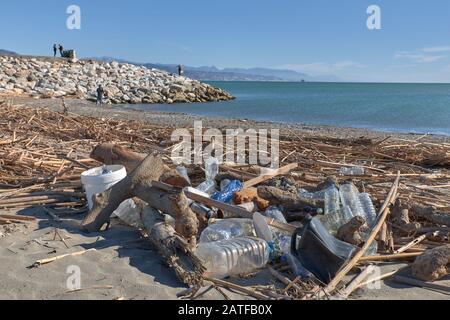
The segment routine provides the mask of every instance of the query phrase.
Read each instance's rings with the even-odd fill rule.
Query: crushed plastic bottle
[[[216,189],[216,182],[213,180],[207,180],[200,184],[196,189],[210,195],[214,194],[217,190]]]
[[[221,181],[220,186],[220,190],[223,191],[224,191],[231,182],[231,180],[227,179],[225,179]]]
[[[353,167],[344,167],[340,168],[339,173],[340,175],[345,176],[354,176],[363,175],[365,174],[365,170],[363,167],[355,166]]]
[[[255,230],[253,226],[253,221],[249,219],[231,218],[232,219],[219,220],[218,219],[216,223],[212,224],[203,231],[200,237],[200,243],[206,243],[218,241],[222,240],[226,240],[239,237],[255,237],[256,235]]]
[[[231,276],[251,273],[266,266],[269,260],[270,251],[267,242],[262,239],[247,237],[246,237],[207,243],[200,243],[196,251],[197,256],[202,260],[206,269],[205,276],[222,279]]]
[[[243,183],[238,180],[233,180],[227,185],[225,189],[219,192],[214,193],[212,197],[210,197],[214,200],[219,201],[225,203],[229,203],[231,202],[233,198],[235,193],[241,191],[243,188]]]
[[[299,197],[314,200],[324,200],[325,192],[325,190],[321,190],[316,192],[310,192],[304,189],[299,189],[298,191],[298,195]]]
[[[143,228],[143,226],[141,218],[141,213],[139,209],[133,199],[129,199],[125,201],[114,211],[113,216],[117,216],[120,220],[129,225],[136,228]]]
[[[217,176],[219,173],[219,161],[217,158],[211,157],[205,161],[205,169],[206,181],[214,181]]]
[[[271,250],[270,255],[270,260],[273,261],[280,259],[283,255],[283,251],[282,247],[283,243],[291,241],[288,239],[290,235],[270,226],[267,221],[267,217],[266,217],[259,213],[255,213],[253,217],[253,222],[257,236],[267,242]]]
[[[277,206],[270,206],[265,212],[265,216],[269,218],[271,218],[283,223],[287,223],[286,219],[282,212],[282,208],[281,208]]]

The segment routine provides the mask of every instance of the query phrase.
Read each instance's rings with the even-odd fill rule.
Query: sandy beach
[[[35,299],[39,300],[76,299],[130,300],[153,299],[177,299],[177,294],[186,288],[175,277],[173,271],[162,264],[158,254],[136,229],[126,226],[115,219],[111,228],[105,232],[86,234],[80,228],[81,215],[60,216],[61,221],[56,221],[37,206],[20,210],[0,210],[0,214],[27,216],[36,218],[36,222],[4,226],[0,231],[0,299]],[[97,107],[89,101],[65,99],[70,112],[94,117],[121,120],[137,120],[149,123],[173,128],[184,127],[192,127],[194,121],[202,120],[205,126],[219,128],[280,128],[282,132],[298,134],[304,137],[330,137],[342,139],[365,138],[384,140],[388,138],[447,143],[449,138],[444,136],[427,136],[404,133],[377,132],[368,130],[322,126],[293,125],[230,119],[207,118],[180,114],[136,111],[110,106]],[[353,298],[358,299],[377,299],[400,300],[423,299],[450,299],[448,294],[396,284],[385,280],[380,288],[361,291]],[[13,98],[15,105],[25,104],[29,107],[46,108],[62,112],[61,101],[55,99],[41,100],[26,98]],[[275,283],[266,270],[248,279],[233,279],[233,282],[247,286],[252,285],[270,285]],[[68,270],[69,266],[78,266],[81,271],[81,290],[73,292],[67,289]],[[80,256],[70,257],[35,268],[29,268],[37,260],[93,248],[96,249]],[[213,288],[197,299],[215,299],[224,300],[226,296],[232,299],[249,299],[246,297],[226,289],[225,296]],[[398,269],[403,265],[396,263],[384,263],[381,268],[383,273]],[[450,285],[448,277],[439,283]],[[56,236],[56,228],[64,240]],[[408,275],[410,270],[404,270],[404,274]],[[351,281],[352,275],[346,278]]]

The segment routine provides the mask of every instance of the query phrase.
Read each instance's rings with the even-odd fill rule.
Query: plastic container
[[[237,238],[209,243],[200,243],[195,254],[202,260],[206,269],[205,276],[221,279],[231,276],[251,273],[264,267],[268,263],[270,251],[267,242],[261,239],[246,237],[242,238]]]
[[[230,218],[232,219],[220,220],[206,228],[202,233],[200,239],[200,243],[207,243],[224,240],[240,237],[247,237],[245,236],[255,237],[256,235],[255,230],[253,226],[253,221],[249,219],[244,219]]]
[[[81,174],[81,180],[85,190],[89,208],[91,210],[93,207],[93,196],[96,194],[101,193],[107,190],[117,183],[124,179],[127,175],[125,167],[121,165],[110,165],[112,166],[100,167],[96,168],[86,171]],[[102,174],[105,169],[111,173]]]
[[[339,173],[340,175],[345,176],[351,176],[364,175],[365,173],[365,169],[362,167],[354,166],[356,167],[344,167],[340,168]]]
[[[283,223],[287,223],[285,216],[283,214],[281,209],[277,206],[270,206],[265,212],[265,216],[269,218],[271,218]]]
[[[205,161],[205,169],[206,181],[210,181],[211,179],[213,182],[219,173],[219,161],[217,158],[211,157]]]
[[[227,185],[225,189],[219,192],[216,192],[211,198],[214,200],[226,203],[230,203],[233,199],[235,193],[240,191],[243,187],[243,183],[238,180],[233,180]]]
[[[139,209],[136,205],[133,199],[129,199],[125,201],[114,211],[113,216],[117,217],[122,221],[130,226],[134,227],[139,229],[144,227],[142,223],[141,217],[141,213]]]
[[[207,195],[211,195],[213,194],[217,191],[216,188],[216,182],[213,180],[207,180],[199,185],[196,189],[203,192],[209,194]]]
[[[335,234],[341,226],[345,223],[341,208],[340,195],[339,191],[336,186],[331,186],[325,190],[325,194],[324,211],[325,216],[322,220],[324,224],[331,233]]]
[[[375,224],[377,220],[377,213],[372,201],[372,200],[369,194],[365,193],[361,193],[359,196],[359,199],[366,217],[366,222],[369,227],[373,227]]]

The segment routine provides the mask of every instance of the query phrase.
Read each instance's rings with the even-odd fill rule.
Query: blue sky
[[[370,0],[228,0],[224,1],[204,0],[130,0],[126,1],[86,0],[33,0],[2,1],[0,8],[0,48],[13,50],[25,54],[45,55],[50,53],[54,42],[63,43],[66,48],[75,48],[81,57],[110,56],[141,62],[179,63],[196,66],[288,68],[314,75],[335,75],[349,81],[416,82],[450,82],[450,0]],[[70,30],[66,29],[67,7],[73,4],[81,6],[81,30]],[[380,5],[382,30],[369,30],[366,26],[368,5]]]

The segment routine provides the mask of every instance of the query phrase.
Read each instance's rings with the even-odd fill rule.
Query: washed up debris
[[[440,279],[449,274],[450,274],[450,245],[447,245],[439,247],[426,251],[424,254],[417,258],[412,266],[412,272],[413,276],[420,280],[427,281],[435,281]]]
[[[434,249],[449,243],[448,237],[450,230],[448,220],[450,206],[448,180],[450,176],[445,160],[431,163],[432,154],[448,154],[449,144],[417,141],[393,140],[372,141],[369,148],[361,142],[310,136],[299,139],[281,135],[282,152],[286,153],[282,168],[266,170],[257,166],[219,165],[213,159],[204,169],[199,166],[176,167],[166,158],[175,145],[167,144],[163,150],[159,141],[170,141],[171,128],[137,122],[101,119],[4,104],[0,110],[0,208],[18,209],[43,205],[61,219],[67,214],[80,214],[87,211],[86,198],[80,179],[81,172],[104,165],[121,165],[127,167],[127,177],[94,198],[94,208],[85,218],[83,225],[88,231],[98,231],[116,215],[126,223],[141,230],[158,251],[163,262],[170,267],[181,282],[195,288],[215,280],[213,287],[232,288],[234,283],[206,276],[209,268],[196,252],[201,244],[216,245],[214,251],[220,259],[225,246],[218,248],[216,241],[232,242],[250,234],[233,231],[233,226],[225,226],[236,218],[251,221],[255,229],[263,225],[267,233],[257,233],[257,241],[267,245],[270,258],[248,268],[236,268],[245,272],[256,272],[267,267],[274,278],[283,288],[256,285],[247,287],[236,286],[241,292],[258,299],[311,299],[326,298],[338,295],[345,276],[357,267],[388,261],[398,261],[410,263]],[[322,264],[316,269],[301,258],[306,256],[316,258],[317,245],[305,245],[299,238],[292,235],[306,229],[312,236],[317,230],[308,223],[311,214],[322,226],[323,249],[329,252],[320,257],[332,257],[334,250],[329,244],[344,239],[344,247],[355,249],[340,260]],[[218,218],[228,239],[200,239],[214,228]],[[343,166],[364,168],[364,175],[334,176]],[[344,297],[364,283],[363,273],[356,283],[348,284]],[[229,264],[228,271],[216,276],[240,277]],[[99,144],[92,152],[92,146],[101,141],[113,141],[118,144]],[[443,262],[436,273],[443,275]],[[214,194],[227,197],[215,199]],[[15,227],[12,223],[1,227]],[[342,266],[338,271],[334,270],[336,265]],[[47,123],[58,123],[50,128]],[[424,162],[435,167],[424,167]]]
[[[93,249],[84,250],[72,253],[66,254],[61,255],[50,258],[39,260],[38,260],[29,268],[34,268],[51,263],[68,257],[74,257],[82,255],[87,253],[90,252],[96,251],[96,249],[95,248],[91,248]]]

